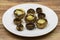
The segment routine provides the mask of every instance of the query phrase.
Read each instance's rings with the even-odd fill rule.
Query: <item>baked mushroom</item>
[[[20,9],[16,9],[14,12],[15,17],[21,19],[25,16],[25,14],[24,10]]]
[[[22,24],[18,24],[20,25],[17,25],[16,29],[19,31],[23,31],[24,28]]]
[[[26,23],[31,23],[29,22],[34,23],[36,20],[36,16],[28,14],[29,15],[26,15],[25,19]]]
[[[38,8],[40,7],[36,8],[36,12],[38,13],[42,13],[42,8]]]
[[[28,30],[33,30],[35,27],[34,23],[28,23],[27,22],[26,27]]]
[[[45,18],[46,15],[43,13],[39,13],[38,16],[38,18]]]
[[[14,20],[14,24],[19,25],[17,24],[21,24],[22,21],[18,18],[15,18]]]
[[[28,12],[26,13],[31,14],[35,14],[35,10],[34,9],[30,9],[26,11]]]
[[[45,27],[46,27],[47,23],[48,23],[46,19],[38,19],[36,23],[37,27],[37,28],[42,29]]]

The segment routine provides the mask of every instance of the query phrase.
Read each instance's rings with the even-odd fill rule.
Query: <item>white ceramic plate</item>
[[[54,29],[54,30],[58,22],[58,18],[55,12],[51,9],[43,5],[40,5],[41,4],[25,3],[25,4],[20,4],[13,7],[12,7],[5,12],[2,19],[3,24],[8,31],[10,31],[12,33],[20,36],[24,36],[24,37],[36,37],[36,36],[41,36],[46,34],[52,31]],[[46,14],[46,19],[48,20],[48,25],[44,29],[38,29],[38,28],[35,29],[34,30],[28,30],[26,28],[24,28],[24,30],[23,31],[18,31],[16,30],[16,25],[13,23],[13,19],[16,17],[14,16],[14,10],[17,9],[17,8],[20,9],[20,8],[23,8],[25,10],[26,13],[29,8],[33,8],[35,11],[37,7],[39,7],[42,8],[44,14],[45,13]],[[25,25],[25,23],[22,24]],[[25,27],[25,26],[24,27]]]

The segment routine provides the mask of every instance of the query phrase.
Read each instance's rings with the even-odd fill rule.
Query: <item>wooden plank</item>
[[[59,32],[60,28],[60,0],[22,0],[24,1],[20,0],[0,0],[0,40],[60,40],[60,35],[59,37],[60,34],[60,30]],[[32,38],[20,37],[12,34],[5,29],[2,23],[2,17],[5,11],[11,7],[17,5],[17,4],[21,4],[22,3],[35,3],[45,5],[54,10],[58,16],[59,21],[57,26],[56,29],[47,35],[40,37]]]

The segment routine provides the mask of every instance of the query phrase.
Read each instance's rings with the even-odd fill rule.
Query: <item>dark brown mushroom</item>
[[[28,23],[27,22],[26,27],[28,30],[33,30],[35,27],[34,23]]]
[[[27,12],[29,14],[35,14],[35,10],[33,9],[28,9]]]
[[[36,12],[38,13],[42,13],[42,8],[38,7],[37,9],[36,7]]]
[[[45,18],[46,15],[43,13],[39,13],[38,16],[38,18]]]
[[[16,29],[19,31],[23,31],[24,28],[22,24],[18,24],[20,25],[17,25]]]
[[[22,21],[18,18],[15,18],[14,20],[14,24],[18,25],[21,24]]]

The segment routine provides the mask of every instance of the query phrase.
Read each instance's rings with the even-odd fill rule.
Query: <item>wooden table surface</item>
[[[0,40],[60,40],[60,0],[0,0]],[[49,7],[55,11],[58,16],[59,21],[57,26],[55,30],[48,34],[40,37],[34,37],[33,39],[31,38],[21,37],[14,35],[6,30],[3,25],[2,22],[2,17],[5,11],[9,8],[15,5],[23,3],[30,3],[28,2],[35,3],[36,3],[48,6]]]

